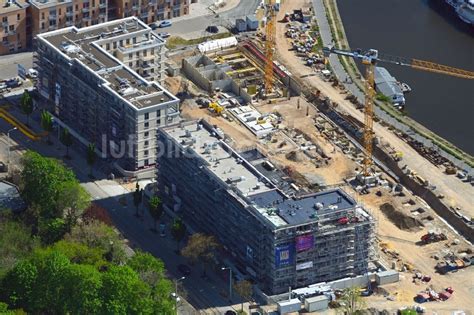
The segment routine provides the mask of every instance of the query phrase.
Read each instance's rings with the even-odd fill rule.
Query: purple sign
[[[304,251],[310,249],[314,246],[314,239],[312,234],[308,234],[304,235],[298,236],[296,238],[296,250],[299,251]]]

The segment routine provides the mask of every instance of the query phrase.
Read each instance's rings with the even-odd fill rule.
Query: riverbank
[[[452,162],[455,166],[474,175],[474,157],[459,148],[453,144],[393,107],[390,103],[376,101],[375,103],[380,110],[397,122],[396,124],[392,124],[395,128],[405,133],[408,131],[415,134],[415,139],[428,147],[434,148],[435,151],[444,152],[442,155]],[[342,49],[350,49],[350,48],[336,1],[330,1],[324,0],[324,4],[326,9],[326,14],[334,41],[335,46]],[[349,76],[360,91],[364,90],[361,78],[362,76],[352,58],[340,57],[339,60]],[[362,104],[364,102],[363,97],[360,93],[353,93],[359,100]],[[390,123],[383,117],[376,111],[377,116]]]

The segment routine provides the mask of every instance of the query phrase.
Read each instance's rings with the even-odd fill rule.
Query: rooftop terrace
[[[71,27],[43,34],[38,35],[39,39],[44,41],[53,47],[64,57],[79,62],[103,80],[104,84],[123,98],[138,109],[165,103],[171,100],[177,100],[175,97],[157,83],[146,80],[114,56],[109,43],[127,39],[136,38],[136,42],[120,45],[114,49],[131,50],[145,46],[157,46],[164,45],[164,40],[159,37],[145,24],[136,18],[133,17],[79,29],[75,27]]]
[[[204,122],[192,123],[166,128],[165,132],[173,139],[184,148],[196,154],[206,162],[203,166],[249,202],[272,224],[277,227],[288,225],[304,224],[313,221],[320,220],[319,216],[325,215],[329,212],[347,210],[355,207],[356,203],[353,199],[341,190],[335,189],[300,197],[291,198],[283,192],[275,187],[273,183],[247,160],[232,149],[223,141],[223,137],[218,130],[213,128]]]

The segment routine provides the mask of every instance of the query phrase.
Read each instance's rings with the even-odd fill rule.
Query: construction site
[[[370,122],[373,126],[374,139],[370,138],[371,150],[367,150],[367,120],[363,121],[364,105],[353,98],[325,64],[313,9],[308,1],[283,1],[279,11],[266,10],[267,19],[273,18],[273,30],[262,23],[260,31],[240,38],[235,44],[210,51],[176,54],[170,58],[182,66],[182,76],[170,79],[175,86],[186,87],[186,92],[193,96],[182,103],[181,110],[182,117],[187,120],[201,120],[225,134],[225,142],[239,153],[255,148],[267,158],[271,170],[281,172],[282,181],[274,180],[273,184],[281,190],[290,185],[295,196],[315,193],[337,188],[343,191],[370,212],[376,223],[375,244],[380,264],[400,273],[399,282],[374,287],[367,299],[367,305],[379,309],[396,309],[417,303],[429,302],[423,306],[441,313],[460,309],[466,311],[472,308],[474,267],[468,267],[474,262],[472,221],[474,188],[470,184],[466,174],[450,175],[454,166],[438,152],[424,148],[413,137],[395,130],[372,115]],[[436,170],[432,177],[410,167],[408,163],[410,159],[420,160]],[[301,44],[300,32],[311,38],[308,45]],[[268,38],[273,38],[273,44],[268,48]],[[455,193],[450,193],[454,187],[462,187]],[[435,300],[443,303],[428,303]],[[300,43],[294,43],[296,36]]]

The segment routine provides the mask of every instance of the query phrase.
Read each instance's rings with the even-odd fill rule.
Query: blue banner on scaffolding
[[[293,244],[287,244],[289,245],[284,245],[276,247],[275,252],[275,264],[277,268],[290,265],[293,264],[294,258],[294,248]]]

